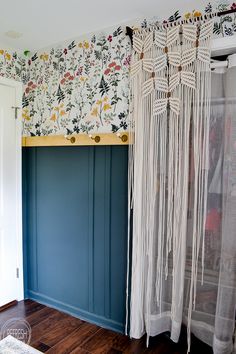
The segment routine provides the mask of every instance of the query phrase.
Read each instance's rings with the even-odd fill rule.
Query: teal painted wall
[[[24,205],[23,209],[24,243],[25,296],[37,300],[95,323],[120,331],[124,331],[125,313],[126,253],[127,235],[127,147],[119,146],[107,146],[103,147],[52,147],[28,148],[23,150],[23,195]]]

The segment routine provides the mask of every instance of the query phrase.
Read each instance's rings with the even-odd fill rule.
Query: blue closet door
[[[96,147],[50,147],[28,148],[24,149],[23,159],[24,237],[25,289],[26,297],[40,301],[85,319],[119,331],[123,331],[125,318],[126,251],[127,239],[127,147],[119,146]]]

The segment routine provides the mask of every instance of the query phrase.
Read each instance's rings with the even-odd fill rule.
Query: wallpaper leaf
[[[24,92],[22,100],[22,107],[24,108],[28,106],[29,105],[29,101]]]
[[[31,61],[34,61],[38,59],[37,53],[36,53],[32,56]]]
[[[181,18],[181,14],[180,16],[179,11],[178,9],[173,15],[168,18],[168,22],[172,22],[176,21]]]
[[[69,44],[68,49],[69,50],[71,50],[76,47],[75,41],[73,41]]]
[[[210,4],[209,2],[205,8],[205,13],[212,13],[213,9],[211,2]]]
[[[221,25],[218,23],[214,23],[213,32],[214,34],[219,35],[221,32]]]
[[[65,95],[62,90],[60,86],[60,84],[57,91],[57,95],[56,93],[58,102],[59,103],[64,100],[65,96]]]
[[[113,37],[116,37],[122,34],[122,30],[121,27],[118,27],[117,30],[116,29],[113,33]]]
[[[105,81],[104,76],[102,76],[101,81],[99,86],[101,95],[103,96],[109,92],[109,86],[107,82]]]

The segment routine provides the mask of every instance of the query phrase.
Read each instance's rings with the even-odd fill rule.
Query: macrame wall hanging
[[[131,122],[133,142],[130,147],[129,160],[129,204],[132,223],[132,236],[131,293],[129,319],[131,337],[139,338],[146,332],[148,337],[170,330],[172,340],[178,342],[182,322],[186,322],[188,326],[188,338],[190,346],[190,331],[191,315],[195,305],[196,286],[199,272],[203,282],[204,268],[204,228],[206,209],[208,166],[209,105],[210,93],[210,41],[214,22],[210,20],[200,23],[188,23],[167,28],[141,30],[133,34],[133,50],[131,70]],[[188,267],[191,281],[186,287],[186,251],[189,246],[192,250],[191,263]],[[188,226],[188,203],[193,204],[191,222]],[[189,190],[190,180],[193,188]]]

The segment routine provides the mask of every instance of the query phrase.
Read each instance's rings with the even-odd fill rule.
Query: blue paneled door
[[[127,147],[120,146],[106,147],[55,147],[25,148],[23,154],[23,169],[24,229],[25,293],[27,297],[34,299],[53,306],[85,319],[119,331],[123,331],[125,318],[126,251],[127,239]]]

